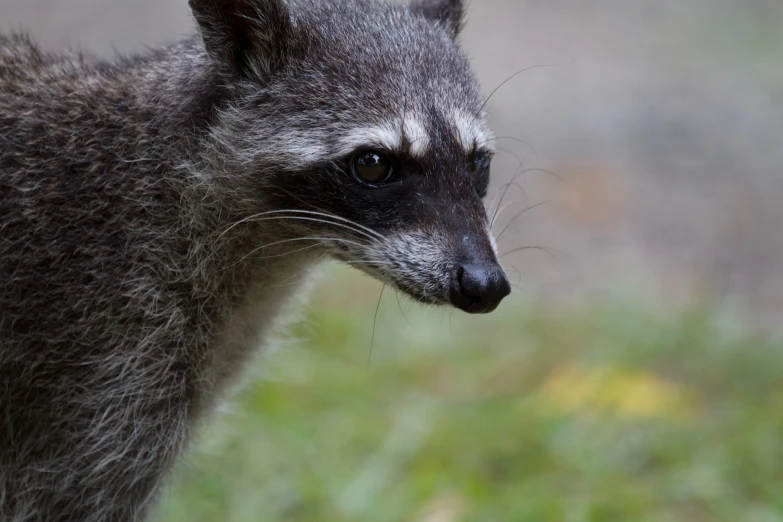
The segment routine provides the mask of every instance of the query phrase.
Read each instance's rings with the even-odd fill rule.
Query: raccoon
[[[24,35],[0,36],[0,521],[137,521],[148,515],[160,485],[191,432],[295,303],[314,269],[326,258],[346,262],[422,303],[453,306],[470,313],[491,313],[510,292],[482,202],[488,190],[493,141],[476,79],[456,42],[466,12],[462,0],[417,0],[405,5],[363,0],[189,0],[199,33],[166,48],[104,62],[83,54],[44,53]]]

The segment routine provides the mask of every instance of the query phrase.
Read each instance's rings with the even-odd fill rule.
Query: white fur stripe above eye
[[[418,119],[411,117],[374,126],[357,128],[342,136],[339,142],[339,150],[338,154],[343,155],[349,154],[359,148],[365,146],[376,147],[390,151],[407,152],[415,156],[423,156],[428,150],[430,143],[424,124]],[[409,144],[408,151],[404,150],[405,144]]]
[[[348,132],[339,139],[338,155],[348,155],[362,147],[375,147],[393,152],[406,152],[414,156],[422,157],[427,154],[431,146],[431,140],[427,132],[427,128],[422,120],[414,115],[407,115],[402,119],[391,120],[375,126],[359,127]],[[456,138],[466,153],[472,153],[477,146],[491,148],[492,133],[484,121],[462,110],[455,110],[450,114],[449,123],[452,128]]]
[[[402,137],[399,126],[389,123],[377,126],[358,128],[351,131],[339,139],[340,155],[349,154],[358,148],[364,146],[374,146],[391,151],[396,151],[401,149],[402,143]]]
[[[429,148],[430,144],[429,136],[427,134],[424,124],[418,119],[412,117],[408,117],[404,120],[403,129],[405,140],[410,144],[409,153],[415,156],[424,156]]]
[[[476,146],[489,146],[489,143],[494,137],[485,122],[466,112],[461,110],[456,110],[451,115],[451,122],[456,137],[465,151],[469,153],[473,151]]]

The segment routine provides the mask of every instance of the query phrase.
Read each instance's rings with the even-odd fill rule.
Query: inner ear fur
[[[292,38],[292,23],[289,10],[284,0],[189,0],[189,4],[197,22],[206,50],[214,62],[241,77],[260,76],[267,76],[286,65],[290,53],[290,46]]]
[[[459,35],[464,26],[465,16],[465,4],[464,0],[415,0],[411,5],[411,9],[416,13],[420,14],[432,22],[444,27],[455,38]]]

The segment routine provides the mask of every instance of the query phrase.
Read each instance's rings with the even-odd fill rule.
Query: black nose
[[[492,312],[498,307],[502,300],[511,293],[510,283],[502,269],[496,264],[492,263],[487,265],[477,264],[466,265],[458,267],[452,275],[450,294],[450,299],[453,305],[466,312],[475,314]]]

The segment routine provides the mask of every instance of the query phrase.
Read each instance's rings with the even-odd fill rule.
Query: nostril
[[[498,301],[498,303],[511,294],[511,285],[507,277],[503,271],[499,269],[494,292],[495,297]]]
[[[473,304],[481,303],[482,297],[475,287],[474,282],[471,278],[466,279],[465,275],[466,272],[464,267],[459,267],[457,273],[457,281],[458,281],[461,294],[469,300]]]
[[[462,285],[464,277],[465,271],[464,267],[460,266],[457,270],[457,281]]]

